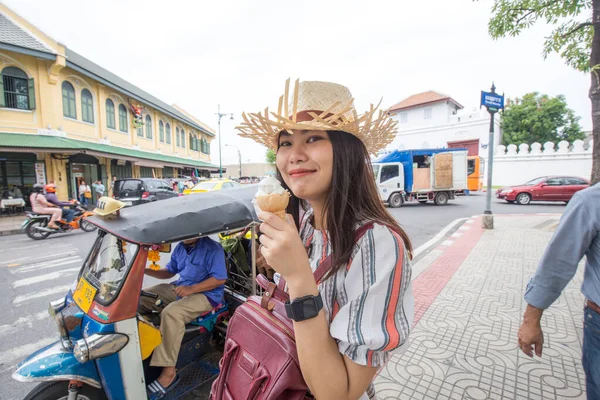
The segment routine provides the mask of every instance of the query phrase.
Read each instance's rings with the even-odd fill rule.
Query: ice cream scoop
[[[289,192],[282,187],[280,182],[276,178],[268,177],[259,182],[259,188],[255,196],[255,203],[260,210],[270,212],[275,214],[285,221],[286,219],[285,212],[288,205],[290,196]]]

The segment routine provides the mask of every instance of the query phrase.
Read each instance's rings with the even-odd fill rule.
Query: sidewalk
[[[3,236],[16,234],[23,233],[21,229],[21,225],[26,218],[24,214],[20,215],[14,216],[4,216],[0,217],[0,236]]]
[[[485,232],[481,227],[481,216],[470,219],[449,238],[413,266],[413,287],[415,298],[415,326],[411,335],[411,345],[405,354],[394,357],[381,372],[376,381],[378,399],[585,399],[585,377],[581,364],[581,353],[584,298],[580,291],[583,274],[583,265],[562,295],[544,314],[542,321],[545,339],[542,357],[528,358],[517,346],[517,333],[526,304],[523,299],[524,290],[555,229],[560,215],[535,215],[495,216],[495,230]]]

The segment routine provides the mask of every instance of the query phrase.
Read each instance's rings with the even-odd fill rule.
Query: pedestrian
[[[85,179],[81,179],[80,184],[78,189],[79,199],[80,203],[85,206],[88,204],[88,199],[91,199],[91,190],[89,185],[86,185]]]
[[[105,187],[102,183],[101,180],[98,180],[92,184],[97,199],[104,196]]]
[[[114,190],[117,179],[117,177],[118,176],[114,175],[112,176],[112,180],[109,186],[108,195],[108,196],[113,197],[114,197]]]
[[[539,263],[535,273],[528,283],[524,296],[527,305],[518,334],[518,345],[525,354],[532,357],[532,350],[541,358],[544,340],[540,321],[543,313],[557,299],[576,273],[578,265],[585,254],[586,260],[582,292],[586,299],[584,307],[583,358],[583,367],[586,374],[587,400],[600,400],[600,221],[600,182],[575,194],[568,204],[558,226]]]
[[[380,202],[368,157],[392,142],[397,130],[396,125],[386,113],[376,114],[376,106],[362,116],[357,116],[350,91],[344,86],[327,82],[296,82],[296,89],[284,93],[293,93],[288,112],[282,110],[271,120],[271,114],[244,114],[245,123],[238,127],[241,136],[253,139],[276,152],[277,178],[291,194],[286,222],[273,213],[260,212],[260,251],[269,265],[286,280],[290,301],[298,307],[303,307],[309,317],[292,317],[296,344],[302,375],[315,398],[345,399],[374,398],[373,378],[393,355],[406,350],[413,319],[414,302],[410,280],[411,272],[410,261],[412,250],[408,236]],[[332,268],[320,283],[316,283],[312,272],[330,255]],[[358,242],[354,241],[356,228],[367,224],[371,226]]]

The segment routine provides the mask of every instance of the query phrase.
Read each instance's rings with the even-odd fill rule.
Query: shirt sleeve
[[[408,345],[408,337],[413,323],[414,305],[411,283],[411,266],[402,238],[395,232],[381,225],[376,225],[360,239],[358,250],[351,260],[344,284],[344,294],[338,293],[338,298],[347,297],[347,302],[339,309],[330,325],[330,334],[337,340],[339,351],[359,365],[381,367],[388,361],[392,354],[404,351]],[[334,314],[337,305],[333,304]]]
[[[600,217],[592,206],[592,200],[587,196],[585,190],[575,194],[567,206],[554,235],[548,245],[539,263],[535,273],[528,283],[524,296],[527,303],[537,308],[546,309],[559,297],[561,293],[574,276],[580,261],[588,250],[591,243],[598,233],[597,221]]]
[[[225,253],[223,249],[219,243],[215,242],[212,249],[211,248],[211,253],[208,259],[208,263],[207,268],[209,272],[210,277],[214,278],[218,280],[227,280],[227,272],[225,258]]]
[[[183,244],[179,243],[174,250],[169,262],[168,262],[166,266],[166,270],[172,274],[178,274],[179,272],[179,267],[178,262],[179,254],[181,250],[180,246],[183,246]]]

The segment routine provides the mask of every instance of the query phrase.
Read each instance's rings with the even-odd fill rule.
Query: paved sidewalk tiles
[[[411,344],[405,354],[394,356],[376,379],[378,399],[585,399],[585,377],[581,364],[581,353],[584,298],[580,291],[583,274],[583,265],[557,302],[545,312],[542,321],[545,338],[543,357],[528,358],[517,346],[517,333],[526,304],[523,299],[524,290],[529,278],[533,273],[558,221],[559,215],[532,215],[528,216],[495,216],[495,230],[485,232],[481,227],[481,217],[471,219],[446,241],[434,250],[440,254],[432,262],[413,282],[415,298],[415,326],[411,336]]]
[[[21,229],[21,225],[26,218],[26,215],[18,215],[16,216],[4,216],[0,217],[0,236],[10,235],[15,234],[24,233]]]

